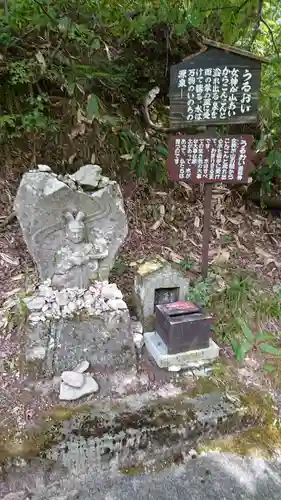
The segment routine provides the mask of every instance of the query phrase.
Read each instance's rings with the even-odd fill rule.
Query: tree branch
[[[249,49],[251,48],[254,43],[259,31],[260,27],[261,20],[262,18],[262,14],[263,0],[259,0],[258,6],[257,19],[254,26],[252,35],[251,40],[249,44]]]
[[[50,20],[55,24],[57,24],[57,23],[56,19],[52,17],[41,3],[37,0],[33,0],[39,7]]]
[[[181,127],[180,129],[168,128],[153,122],[150,117],[149,111],[149,107],[154,101],[157,96],[160,92],[160,87],[155,87],[145,95],[143,102],[143,110],[145,119],[148,125],[153,129],[163,133],[171,133],[171,132],[175,133],[180,131],[184,131],[187,133],[203,132],[204,127]]]
[[[267,22],[262,16],[260,20],[260,21],[265,25],[269,32],[272,42],[275,51],[278,56],[280,55],[279,50],[277,46],[275,41],[273,32],[271,28]]]

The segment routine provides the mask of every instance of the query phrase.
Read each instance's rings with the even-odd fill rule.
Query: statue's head
[[[74,215],[68,211],[65,215],[65,216],[67,223],[67,228],[66,235],[68,239],[74,243],[81,243],[85,238],[85,227],[84,220],[85,214],[82,212],[78,212],[76,216],[72,216]]]

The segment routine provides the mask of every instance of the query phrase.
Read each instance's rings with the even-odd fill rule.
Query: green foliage
[[[241,275],[242,276],[228,277],[226,285],[222,291],[212,294],[209,301],[208,306],[210,313],[214,313],[216,317],[215,326],[215,330],[218,336],[224,341],[231,341],[239,337],[241,330],[241,325],[237,322],[237,318],[242,318],[246,324],[259,324],[264,323],[268,320],[279,320],[281,317],[281,301],[276,290],[261,290],[254,279],[250,277]]]
[[[269,193],[272,189],[274,180],[281,177],[281,152],[273,150],[268,155],[266,163],[260,168],[256,171],[255,179],[261,182],[264,193]]]
[[[250,352],[254,351],[258,351],[262,354],[281,357],[281,348],[276,345],[276,340],[272,334],[259,332],[256,336],[244,321],[240,319],[237,319],[237,323],[241,329],[242,333],[242,340],[232,340],[232,345],[237,361],[242,362]],[[275,369],[274,365],[265,365],[265,370],[268,371],[273,372]]]
[[[199,279],[196,283],[191,284],[187,295],[187,299],[199,306],[204,307],[208,306],[210,302],[214,287],[214,277],[210,274],[209,277],[205,279]]]
[[[0,69],[2,92],[0,98],[1,113],[0,124],[1,142],[28,133],[32,142],[34,133],[54,138],[58,131],[72,135],[66,124],[77,125],[77,110],[84,110],[87,126],[95,122],[99,123],[109,142],[117,137],[122,147],[119,152],[121,157],[127,155],[133,175],[150,181],[167,182],[165,167],[166,146],[164,137],[159,133],[148,136],[140,132],[144,127],[140,119],[143,97],[154,86],[159,85],[165,97],[168,92],[169,76],[168,67],[201,48],[196,41],[196,30],[216,40],[250,49],[262,55],[275,55],[272,64],[264,70],[261,106],[262,124],[265,135],[274,141],[281,133],[281,103],[280,99],[281,81],[280,59],[277,51],[281,46],[280,7],[277,1],[263,2],[263,18],[269,27],[258,19],[258,0],[211,0],[206,4],[206,0],[124,0],[113,4],[107,0],[84,0],[81,4],[75,0],[59,0],[51,2],[47,0],[8,0],[8,16],[0,13]],[[264,184],[268,186],[279,172],[279,160],[275,158],[259,174]],[[121,132],[135,135],[130,138],[127,150]],[[137,12],[136,16],[129,17],[128,12]],[[161,120],[167,122],[167,110]],[[69,116],[64,121],[66,108]],[[64,103],[64,107],[59,108],[59,102]],[[161,104],[167,104],[166,96]],[[39,97],[45,101],[41,105]]]

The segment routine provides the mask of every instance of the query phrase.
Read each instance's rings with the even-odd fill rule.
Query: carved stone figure
[[[121,192],[117,183],[105,177],[97,177],[97,169],[100,176],[100,167],[88,165],[82,181],[87,184],[87,192],[83,191],[83,186],[79,184],[79,177],[76,188],[69,184],[63,176],[58,176],[51,171],[32,170],[24,174],[15,201],[15,208],[29,251],[37,265],[41,280],[51,278],[54,286],[60,289],[67,287],[78,287],[87,288],[91,280],[107,280],[118,250],[125,238],[128,230]],[[92,190],[88,190],[93,183]]]
[[[75,216],[67,211],[65,218],[67,222],[66,231],[66,242],[57,252],[55,256],[55,271],[52,279],[52,283],[57,289],[78,287],[81,288],[87,288],[91,280],[102,279],[99,272],[99,261],[108,256],[107,243],[102,236],[97,234],[97,238],[94,245],[86,241],[85,222],[84,224],[85,214],[81,211]]]

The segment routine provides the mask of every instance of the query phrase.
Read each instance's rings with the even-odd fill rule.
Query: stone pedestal
[[[59,374],[63,371],[71,370],[83,360],[87,360],[93,369],[102,370],[133,366],[135,351],[130,317],[126,304],[122,299],[122,294],[115,284],[110,284],[106,282],[97,282],[89,290],[68,289],[58,292],[46,283],[40,285],[36,294],[31,297],[26,297],[25,302],[30,312],[28,319],[28,328],[26,338],[26,359],[32,361],[37,360],[44,371]]]
[[[174,354],[168,354],[168,350],[166,345],[157,332],[148,332],[144,334],[144,339],[146,347],[149,353],[153,358],[159,367],[169,369],[173,368],[178,370],[185,369],[197,369],[210,364],[216,360],[219,355],[219,347],[211,338],[208,347],[195,350],[191,350]]]

